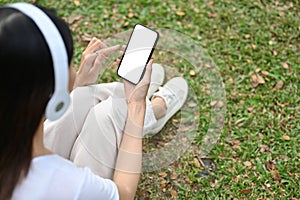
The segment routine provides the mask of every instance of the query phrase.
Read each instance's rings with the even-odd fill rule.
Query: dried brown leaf
[[[161,180],[160,187],[162,190],[166,187],[167,183],[166,179],[165,181],[164,179],[162,182]]]
[[[233,118],[230,116],[228,122],[228,126],[231,127],[232,125]]]
[[[237,125],[244,121],[245,119],[246,118],[241,118],[237,120],[236,120],[234,124]]]
[[[216,105],[215,104],[216,108],[222,108],[224,106],[224,102],[222,101],[218,101]]]
[[[161,172],[160,171],[159,176],[163,178],[167,177],[167,173],[165,172]]]
[[[256,68],[255,71],[257,73],[258,73],[262,70],[260,68]]]
[[[78,0],[73,0],[73,3],[77,6],[81,5],[80,4],[80,1]]]
[[[287,63],[283,62],[280,63],[283,68],[285,69],[289,69],[289,67]]]
[[[257,74],[258,83],[260,84],[264,84],[265,82],[264,78],[262,76],[258,75]]]
[[[234,144],[233,149],[241,150],[241,147],[239,145],[235,145]]]
[[[271,161],[269,161],[265,163],[265,168],[266,166],[267,171],[271,171],[276,169],[276,165]]]
[[[143,189],[139,191],[139,195],[142,196],[144,196],[147,191],[146,189]]]
[[[279,170],[273,170],[272,173],[274,177],[274,180],[279,181],[281,181],[281,177],[278,171]]]
[[[277,14],[281,17],[284,16],[285,13],[282,11],[281,11]]]
[[[283,81],[281,80],[279,81],[278,81],[272,90],[273,91],[275,91],[282,88],[283,86]]]
[[[264,71],[264,70],[261,72],[263,76],[266,76],[270,73],[268,71]]]
[[[282,106],[280,107],[285,107],[289,105],[290,103],[289,102],[283,103],[281,103],[277,101],[275,101],[277,105]]]
[[[172,121],[174,123],[179,123],[180,122],[179,119],[175,118],[173,118]]]
[[[260,152],[263,153],[268,151],[269,149],[270,148],[266,145],[261,145],[261,147]]]
[[[82,41],[86,42],[90,42],[92,40],[93,36],[85,32],[81,37]]]
[[[193,70],[190,70],[189,72],[190,76],[195,76],[196,74],[197,73]]]
[[[247,39],[251,37],[251,35],[249,34],[245,34],[244,37],[245,38]]]
[[[180,16],[184,16],[185,14],[185,12],[181,11],[176,11],[176,15]]]
[[[253,164],[249,161],[246,161],[242,163],[247,167],[251,167],[252,165]]]
[[[234,140],[230,143],[234,146],[235,145],[240,145],[241,143],[241,141],[239,140]]]
[[[171,190],[170,193],[172,197],[177,197],[178,195],[177,191],[173,190]]]
[[[254,107],[248,107],[246,108],[248,112],[252,112],[254,109]]]
[[[196,158],[193,159],[194,165],[198,168],[202,167],[201,166],[199,160]]]
[[[251,86],[255,88],[256,87],[259,85],[258,79],[256,74],[252,74],[251,77],[252,81]]]
[[[251,85],[254,89],[255,88],[260,84],[257,82],[252,82]]]
[[[289,139],[291,138],[287,135],[282,135],[282,138],[287,141],[291,140]]]
[[[207,13],[209,17],[215,18],[218,17],[218,13],[214,12],[209,12]]]
[[[73,14],[67,18],[68,23],[71,24],[72,24],[76,21],[80,20],[82,17],[81,15]]]
[[[215,100],[211,102],[210,105],[212,107],[216,105],[218,101],[216,100]]]
[[[249,189],[242,189],[240,192],[243,194],[248,194],[252,191]]]
[[[269,45],[273,45],[274,43],[271,39],[268,43]]]
[[[188,107],[196,107],[197,105],[198,104],[193,101],[189,101],[188,103]]]
[[[177,179],[178,175],[176,172],[174,172],[170,175],[170,179],[174,180]]]
[[[214,1],[210,1],[206,4],[209,6],[210,6],[214,5]],[[300,26],[299,29],[300,31]]]

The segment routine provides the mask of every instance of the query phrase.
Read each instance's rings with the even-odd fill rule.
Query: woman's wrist
[[[75,89],[75,88],[84,86],[88,85],[88,84],[84,82],[79,73],[77,71],[76,76],[74,83],[73,89]]]
[[[126,129],[125,134],[129,135],[136,138],[141,138],[144,124],[144,120],[146,109],[146,102],[144,101],[142,102],[132,102],[128,104],[128,111],[127,116]]]
[[[132,113],[132,115],[138,117],[136,116],[140,116],[145,115],[146,106],[146,102],[145,100],[143,101],[134,101],[128,102],[127,106],[128,108],[128,115],[129,117]]]

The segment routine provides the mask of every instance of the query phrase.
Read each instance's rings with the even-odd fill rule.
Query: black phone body
[[[138,84],[142,78],[144,74],[146,66],[150,59],[152,55],[159,37],[159,33],[147,27],[140,24],[136,24],[132,32],[129,40],[123,55],[120,62],[117,72],[118,75],[124,79],[134,84]]]

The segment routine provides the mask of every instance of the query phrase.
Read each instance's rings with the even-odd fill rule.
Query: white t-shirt
[[[51,154],[34,158],[31,163],[29,172],[26,178],[18,184],[13,193],[12,199],[15,200],[49,200],[65,200],[82,199],[86,200],[103,199],[119,199],[117,187],[113,181],[102,178],[92,173],[90,169],[86,168],[78,168],[71,162],[55,154]]]

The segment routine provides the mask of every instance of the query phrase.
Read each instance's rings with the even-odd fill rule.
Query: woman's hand
[[[142,80],[136,85],[135,85],[124,79],[123,79],[125,91],[126,98],[128,103],[135,102],[137,103],[141,102],[145,102],[148,90],[150,84],[153,59],[152,60],[151,58],[146,67],[146,71],[145,72]],[[126,48],[125,44],[124,46],[123,44],[122,49],[119,53],[120,56],[122,57]],[[120,63],[120,59],[117,59],[116,62],[117,65],[121,64]]]
[[[118,45],[110,47],[109,47],[102,42],[98,39],[97,38],[93,38],[90,42],[85,50],[82,55],[81,60],[80,66],[78,72],[77,71],[75,82],[73,88],[94,84],[97,80],[103,63],[105,59],[109,57],[111,53],[119,49],[121,47]]]
[[[141,81],[136,85],[133,84],[126,80],[124,80],[124,83],[125,93],[128,104],[132,103],[140,103],[145,102],[148,90],[150,84],[153,59],[151,59],[147,64],[145,73]]]

